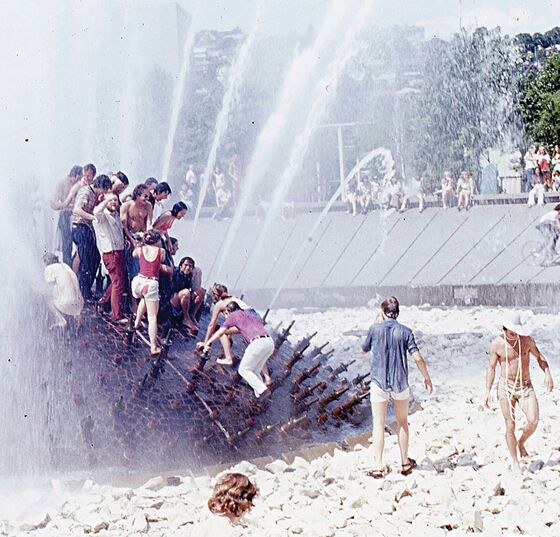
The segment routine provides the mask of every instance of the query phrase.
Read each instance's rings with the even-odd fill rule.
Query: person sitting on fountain
[[[159,308],[159,274],[165,255],[164,249],[159,247],[161,236],[158,230],[148,230],[143,236],[141,244],[134,249],[133,256],[139,258],[139,274],[132,279],[131,287],[133,296],[140,301],[138,305],[134,328],[138,331],[143,317],[147,311],[150,349],[152,355],[158,355],[161,351],[157,344],[157,316]]]
[[[207,519],[195,524],[185,537],[214,537],[218,535],[222,537],[232,537],[235,527],[231,526],[241,519],[253,506],[253,499],[259,492],[258,488],[244,474],[236,473],[226,473],[219,477],[214,487],[212,495],[208,501],[209,512]]]
[[[155,222],[164,211],[164,207],[163,202],[170,196],[172,192],[170,187],[167,182],[159,182],[156,186],[153,192],[153,204],[152,202],[153,210],[153,221]]]
[[[469,210],[471,200],[475,190],[474,182],[472,178],[467,171],[462,171],[456,185],[456,191],[458,200],[457,208],[459,212],[462,209]]]
[[[47,298],[47,303],[55,318],[55,322],[50,326],[50,330],[56,327],[67,327],[67,321],[65,316],[69,316],[80,322],[80,315],[84,306],[84,302],[78,282],[77,276],[67,264],[59,262],[57,256],[49,252],[44,255],[43,260],[45,265],[44,274],[45,280],[49,286],[49,292]]]
[[[536,430],[539,419],[539,410],[537,398],[530,377],[530,359],[531,353],[536,359],[539,366],[545,375],[545,386],[548,392],[552,391],[554,384],[548,362],[542,354],[531,336],[529,327],[522,322],[520,315],[516,312],[506,312],[501,323],[501,334],[494,339],[490,347],[490,360],[486,380],[486,393],[485,406],[490,409],[492,384],[494,383],[496,366],[500,363],[501,372],[497,387],[497,396],[506,426],[506,442],[512,461],[512,468],[514,472],[520,472],[519,457],[529,457],[524,444]],[[517,402],[526,418],[527,423],[519,439],[515,435],[515,411]]]
[[[177,311],[182,312],[183,318],[183,324],[189,333],[189,335],[195,337],[198,333],[198,326],[194,318],[193,312],[195,301],[195,294],[192,289],[193,273],[195,266],[194,260],[189,257],[185,257],[180,260],[178,268],[174,268],[171,277],[170,291],[171,295],[169,301],[172,307]]]
[[[158,219],[154,222],[153,227],[159,231],[160,231],[164,238],[164,247],[169,253],[170,249],[170,244],[169,231],[172,227],[175,221],[183,219],[186,215],[188,210],[187,205],[181,201],[174,204],[171,211],[167,211],[161,214]]]
[[[253,313],[246,310],[242,310],[236,301],[231,301],[226,307],[228,315],[222,326],[204,345],[203,352],[209,352],[211,344],[225,335],[241,334],[248,343],[238,368],[238,373],[252,388],[258,401],[262,401],[270,397],[271,391],[264,382],[261,373],[267,362],[274,352],[275,348],[274,341],[269,335],[261,318]]]

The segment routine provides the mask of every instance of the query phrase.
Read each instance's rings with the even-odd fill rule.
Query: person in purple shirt
[[[225,334],[229,335],[238,333],[242,335],[248,343],[238,369],[239,375],[244,378],[254,391],[256,398],[260,401],[269,397],[271,393],[263,381],[261,373],[268,359],[274,353],[274,342],[268,333],[261,318],[253,312],[242,310],[237,302],[232,301],[227,304],[226,309],[228,315],[221,328],[212,335],[204,345],[203,352],[209,352],[210,346],[214,341],[218,340]]]
[[[424,385],[430,394],[433,388],[426,364],[416,344],[412,330],[396,320],[399,314],[399,304],[397,298],[393,296],[383,301],[381,305],[382,321],[372,324],[362,345],[362,353],[372,353],[370,395],[373,418],[373,446],[374,470],[368,472],[369,477],[382,478],[384,474],[382,463],[386,411],[389,398],[393,400],[397,424],[397,432],[402,464],[401,473],[408,476],[415,467],[417,462],[408,456],[409,433],[408,428],[408,401],[410,393],[408,381],[408,366],[407,353],[411,355],[424,378]]]

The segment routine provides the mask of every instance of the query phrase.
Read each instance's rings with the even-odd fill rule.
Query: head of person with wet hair
[[[158,184],[158,180],[157,179],[153,177],[149,177],[144,183],[145,187],[146,185],[150,191],[151,192],[153,192]]]
[[[112,188],[112,192],[118,196],[127,188],[129,184],[129,179],[122,171],[118,171],[111,174]]]
[[[227,304],[226,309],[227,313],[229,314],[242,309],[236,301],[232,301]]]
[[[159,202],[160,201],[167,199],[172,192],[170,187],[168,183],[166,182],[161,182],[156,185],[154,190],[154,194],[155,200]]]
[[[68,175],[68,176],[73,178],[75,182],[81,179],[83,175],[83,170],[82,166],[78,165],[74,165],[71,169]]]
[[[182,219],[187,214],[188,208],[186,204],[185,203],[181,201],[174,204],[171,210],[171,215],[177,219]]]
[[[98,196],[99,195],[107,192],[111,189],[112,185],[111,181],[107,175],[98,175],[93,182],[92,187]]]
[[[149,191],[148,187],[144,184],[138,184],[134,189],[132,193],[132,200],[136,201],[136,200],[141,198],[146,200],[149,196]]]
[[[213,284],[211,291],[212,299],[213,303],[215,303],[225,298],[228,298],[229,296],[228,290],[226,286],[222,284],[216,283]]]
[[[391,296],[383,301],[381,304],[381,308],[383,315],[387,318],[393,319],[397,319],[400,313],[398,300],[395,296]]]
[[[94,164],[90,163],[87,163],[83,168],[83,179],[85,184],[88,185],[92,184],[94,179],[96,175],[96,168]]]
[[[46,267],[47,266],[52,265],[52,264],[59,263],[59,259],[58,258],[54,253],[50,252],[46,252],[43,256],[43,261]]]
[[[152,229],[145,232],[142,237],[142,243],[146,245],[155,245],[161,242],[161,235],[159,231],[155,229]]]
[[[240,518],[253,507],[253,500],[260,490],[251,482],[247,476],[239,473],[226,473],[219,478],[214,487],[213,493],[211,497],[208,501],[208,507],[211,512],[218,515],[224,516],[231,520],[235,520]]]

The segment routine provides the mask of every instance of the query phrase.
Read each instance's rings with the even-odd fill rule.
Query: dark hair
[[[241,310],[241,308],[238,303],[234,300],[232,300],[227,304],[226,308],[225,308],[228,313],[233,313],[234,311]]]
[[[91,163],[87,163],[83,168],[83,172],[89,171],[93,172],[94,177],[96,174],[96,168],[94,164]]]
[[[83,174],[83,170],[82,166],[78,165],[74,165],[71,169],[68,175],[76,177],[84,175]]]
[[[182,210],[188,210],[188,209],[187,205],[183,202],[182,201],[175,203],[172,208],[171,211],[172,216],[176,217]]]
[[[170,237],[170,242],[172,245],[176,245],[178,243],[178,239],[174,237]]]
[[[154,245],[161,241],[161,235],[159,231],[155,229],[150,229],[143,234],[142,240],[143,244],[150,245]]]
[[[93,188],[99,188],[97,189],[107,190],[111,189],[112,185],[111,181],[107,175],[100,175],[98,176],[97,176],[92,185]]]
[[[46,266],[57,263],[59,263],[59,259],[58,258],[54,253],[50,252],[46,252],[43,256],[43,261]]]
[[[166,193],[171,194],[171,189],[168,183],[166,182],[159,182],[155,188],[155,194],[157,194]]]
[[[253,506],[253,499],[259,492],[258,488],[251,482],[247,476],[239,473],[227,473],[219,478],[214,487],[213,493],[208,502],[208,508],[212,513],[225,516],[231,519],[239,518]]]
[[[153,177],[149,177],[144,183],[144,185],[148,187],[152,185],[153,184],[157,185],[158,184],[158,180],[157,179]]]
[[[193,257],[186,256],[181,259],[179,263],[179,266],[182,266],[185,262],[190,265],[194,268],[195,266],[195,261],[191,258]]]
[[[560,203],[558,204],[554,207],[555,212],[556,211],[560,211]]]
[[[383,301],[381,304],[381,308],[386,317],[394,319],[398,318],[399,312],[399,303],[397,297],[391,296]]]
[[[134,189],[132,193],[132,199],[135,200],[139,198],[148,188],[145,184],[138,184]]]
[[[126,185],[129,185],[129,180],[127,176],[121,171],[118,171],[113,174],[113,175],[117,177],[121,182],[122,183]]]

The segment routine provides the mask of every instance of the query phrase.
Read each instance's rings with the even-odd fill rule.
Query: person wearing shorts
[[[135,248],[132,256],[139,257],[139,273],[131,282],[132,295],[139,301],[134,328],[138,330],[143,317],[147,311],[148,329],[151,355],[158,355],[161,351],[157,344],[157,316],[159,308],[159,274],[162,262],[165,258],[165,250],[159,246],[162,237],[158,230],[153,229],[144,233],[141,246]]]
[[[373,323],[361,347],[364,354],[371,352],[371,376],[370,395],[373,419],[373,470],[367,473],[372,478],[382,478],[385,474],[382,464],[386,412],[389,399],[392,399],[396,416],[398,441],[401,457],[401,474],[409,475],[416,465],[414,459],[408,457],[408,401],[410,393],[408,378],[408,367],[407,354],[411,355],[424,378],[424,385],[431,394],[433,388],[426,364],[417,346],[412,330],[398,322],[399,306],[398,299],[392,295],[381,303],[381,322]]]

